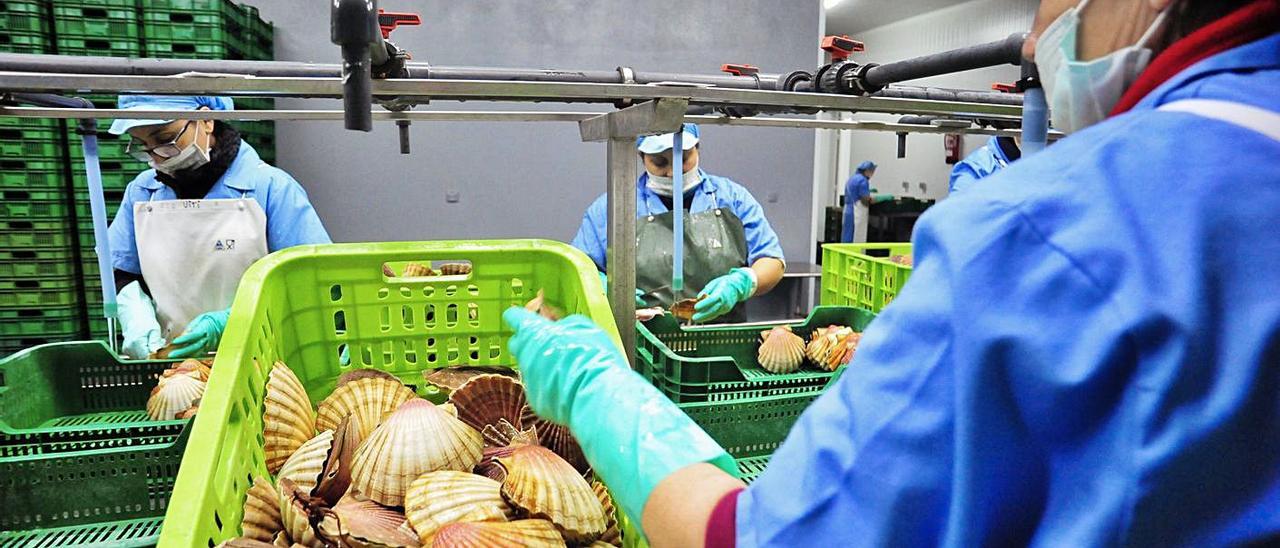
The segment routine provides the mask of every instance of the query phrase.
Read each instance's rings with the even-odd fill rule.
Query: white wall
[[[1034,0],[973,0],[934,11],[861,32],[851,36],[866,43],[866,52],[855,54],[857,61],[888,62],[1001,39],[1011,34],[1030,29],[1037,5]],[[948,176],[952,166],[945,163],[942,135],[912,134],[907,138],[907,156],[902,159],[896,158],[897,138],[894,133],[862,131],[841,131],[841,157],[848,157],[848,162],[837,166],[833,187],[825,194],[834,197],[843,192],[843,182],[859,162],[870,159],[879,166],[871,185],[880,191],[902,196],[937,199],[946,197]],[[907,84],[979,90],[988,90],[993,82],[1012,83],[1020,77],[1020,68],[1007,65],[912,81]],[[988,136],[966,136],[962,156],[983,145]],[[896,116],[855,115],[845,118],[895,120]],[[841,33],[840,29],[831,28],[828,33]],[[919,188],[922,182],[928,190]],[[904,181],[910,186],[904,190]]]

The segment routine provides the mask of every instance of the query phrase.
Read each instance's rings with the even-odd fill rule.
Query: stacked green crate
[[[66,55],[137,57],[140,53],[140,32],[134,0],[52,0],[57,53]]]
[[[41,0],[5,0],[0,3],[0,52],[15,53],[49,53],[50,45],[48,39],[49,28],[47,20],[44,16]]]

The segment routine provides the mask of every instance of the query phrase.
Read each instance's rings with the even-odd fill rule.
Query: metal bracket
[[[676,98],[650,101],[578,122],[583,142],[607,142],[607,207],[609,218],[607,235],[608,245],[606,256],[609,278],[608,297],[625,355],[634,368],[636,331],[635,327],[636,249],[636,198],[637,158],[634,141],[637,136],[676,132],[681,127],[689,103],[688,99]]]

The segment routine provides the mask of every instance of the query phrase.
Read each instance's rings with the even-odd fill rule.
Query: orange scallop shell
[[[779,326],[761,334],[762,341],[758,350],[758,363],[767,371],[780,374],[790,373],[796,371],[802,363],[805,357],[805,343],[803,339],[791,331],[790,327],[784,326]]]
[[[566,546],[565,542],[556,528],[551,522],[539,519],[528,519],[509,522],[472,522],[447,524],[438,530],[430,545],[433,548],[553,548]]]
[[[308,396],[301,382],[288,366],[278,360],[273,366],[268,376],[264,403],[263,422],[264,449],[268,471],[274,474],[299,447],[313,437],[316,431],[315,416]]]
[[[390,506],[403,506],[406,490],[414,480],[424,473],[440,470],[470,471],[481,459],[483,444],[480,433],[426,400],[414,399],[403,404],[369,435],[355,452],[351,473],[352,486],[378,503]]]
[[[335,429],[343,418],[354,414],[360,417],[360,429],[358,438],[362,440],[390,414],[405,402],[416,397],[415,393],[398,380],[393,380],[378,375],[349,381],[338,387],[319,404],[316,426],[320,430]]]
[[[607,524],[603,509],[591,487],[573,467],[547,448],[535,445],[515,447],[510,455],[497,459],[508,472],[502,483],[502,496],[514,507],[534,518],[548,519],[559,529],[568,541],[576,543],[588,543],[598,538],[605,532]]]
[[[452,393],[449,399],[456,409],[458,418],[479,432],[489,425],[495,425],[501,420],[505,420],[512,425],[520,426],[521,413],[527,402],[522,384],[509,376],[501,375],[482,375],[470,379]]]

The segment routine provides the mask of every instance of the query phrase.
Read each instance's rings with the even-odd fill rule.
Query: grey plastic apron
[[[684,288],[675,296],[671,289],[673,262],[673,212],[640,216],[637,220],[637,252],[636,279],[637,287],[646,292],[644,298],[647,306],[661,306],[667,309],[675,301],[694,297],[710,281],[729,272],[732,268],[746,266],[747,248],[743,223],[737,215],[725,208],[717,208],[686,215],[684,221]],[[718,322],[745,322],[744,307],[740,304],[727,314],[718,318]]]

